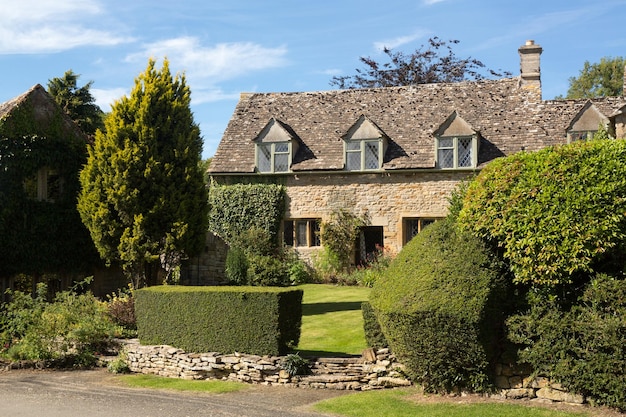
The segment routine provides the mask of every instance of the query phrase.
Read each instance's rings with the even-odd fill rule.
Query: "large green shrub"
[[[296,346],[299,340],[302,314],[302,290],[252,287],[192,287],[163,286],[146,288],[135,292],[135,305],[139,338],[143,344],[167,344],[192,352],[215,352],[227,353],[238,352],[262,355],[277,355],[287,353],[291,347]]]
[[[626,410],[626,282],[623,278],[617,279],[604,275],[600,275],[588,284],[577,305],[565,311],[553,299],[539,297],[532,301],[530,311],[511,317],[508,321],[511,341],[521,344],[520,359],[530,364],[538,374],[550,376],[569,390],[585,395],[594,402]]]
[[[505,302],[505,285],[503,280],[501,263],[493,257],[480,241],[467,233],[457,230],[454,223],[448,219],[431,225],[409,242],[392,262],[385,274],[374,285],[370,301],[376,312],[385,336],[392,350],[403,364],[412,380],[423,385],[427,391],[448,391],[454,388],[483,389],[487,383],[488,366],[495,356],[494,344],[499,336],[499,331],[503,318],[500,303]]]
[[[615,273],[623,269],[626,250],[626,140],[595,140],[546,149],[532,153],[523,152],[491,162],[469,185],[459,217],[460,224],[502,251],[515,275],[516,282],[542,286],[557,286],[579,281],[593,272]]]

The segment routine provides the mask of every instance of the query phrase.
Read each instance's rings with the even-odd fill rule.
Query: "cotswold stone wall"
[[[198,380],[210,379],[227,380],[267,385],[280,385],[296,387],[347,390],[367,390],[393,387],[410,386],[411,382],[404,376],[402,364],[398,363],[388,349],[366,349],[361,357],[335,358],[319,358],[310,360],[311,374],[292,376],[281,366],[282,357],[259,356],[234,353],[227,355],[216,353],[188,353],[180,349],[165,345],[140,345],[137,340],[125,341],[124,350],[128,364],[132,372],[175,378]],[[554,383],[544,377],[531,377],[529,368],[512,364],[499,364],[496,368],[495,384],[498,392],[491,396],[507,399],[519,399],[548,402],[563,402],[577,404],[584,404],[586,400],[583,396],[567,392],[560,384]]]
[[[317,218],[327,222],[331,213],[340,209],[346,209],[358,215],[365,215],[369,218],[371,226],[383,226],[384,245],[393,255],[400,251],[403,244],[403,219],[408,217],[439,218],[447,216],[448,199],[458,183],[470,177],[472,172],[446,171],[439,170],[418,172],[355,174],[346,173],[314,174],[299,174],[286,177],[287,205],[285,217],[289,219],[308,218]],[[297,248],[304,255],[314,252],[316,248]]]
[[[183,350],[164,345],[144,346],[135,342],[126,344],[125,349],[128,364],[132,372],[176,378],[201,380],[206,379],[228,380],[268,385],[278,385],[346,390],[364,390],[388,387],[407,386],[411,384],[401,373],[402,366],[396,362],[387,349],[381,349],[376,352],[370,351],[369,357],[331,358],[319,358],[310,360],[311,375],[291,376],[281,366],[282,357],[277,357],[236,354],[224,355],[216,353],[188,353]]]
[[[537,401],[556,402],[563,402],[577,404],[582,404],[586,402],[585,398],[581,395],[569,393],[558,383],[551,382],[549,378],[540,376],[536,377],[531,377],[532,370],[527,367],[514,364],[497,364],[495,372],[495,385],[500,391],[500,396],[507,399],[528,399]]]

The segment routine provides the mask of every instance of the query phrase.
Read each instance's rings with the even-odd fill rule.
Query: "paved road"
[[[309,406],[314,402],[342,394],[336,391],[277,387],[255,386],[243,392],[226,394],[180,393],[170,391],[127,388],[120,385],[113,376],[103,369],[88,371],[18,371],[0,372],[0,416],[5,417],[166,417],[250,416],[259,417],[314,417],[323,415],[312,411]]]

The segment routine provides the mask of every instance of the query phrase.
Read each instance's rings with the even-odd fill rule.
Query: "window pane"
[[[267,145],[258,145],[258,158],[257,167],[260,172],[271,172],[271,147]]]
[[[307,221],[300,221],[296,222],[296,246],[308,246],[307,235],[308,228],[307,227]]]
[[[312,230],[312,245],[315,246],[319,246],[321,245],[320,236],[320,225],[321,221],[319,220],[314,220],[310,221],[310,226]]]
[[[412,238],[418,234],[419,230],[419,220],[417,219],[405,219],[405,244],[409,242]]]
[[[349,141],[351,142],[347,142],[347,147],[345,148],[349,151],[360,151],[361,147],[361,145],[360,141]]]
[[[453,148],[454,140],[454,138],[440,138],[438,142],[439,149],[448,148]]]
[[[289,155],[287,154],[275,154],[274,158],[274,172],[287,172],[289,169]]]
[[[458,138],[458,167],[472,167],[472,138]]]
[[[278,153],[288,153],[289,151],[289,144],[287,143],[275,143],[275,152]]]
[[[346,166],[348,170],[361,170],[361,152],[348,152],[346,155],[347,160],[346,161]]]
[[[454,153],[453,149],[439,149],[438,154],[438,162],[440,167],[443,168],[452,168],[454,167],[453,162],[454,157]]]
[[[365,169],[380,169],[379,158],[379,142],[365,142]]]
[[[577,141],[584,141],[588,139],[593,138],[593,135],[597,132],[593,131],[573,131],[569,133],[570,137],[570,141],[572,142]]]
[[[420,229],[419,230],[421,231],[427,226],[435,222],[437,220],[433,219],[421,219]]]

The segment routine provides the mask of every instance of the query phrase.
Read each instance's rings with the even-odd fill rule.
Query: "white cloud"
[[[92,45],[101,46],[118,44],[131,40],[102,29],[98,29],[98,21],[102,20],[104,12],[99,3],[94,0],[22,0],[8,7],[4,7],[0,15],[0,54],[19,54],[57,52],[74,48],[79,46]]]
[[[269,68],[283,67],[289,64],[285,57],[288,49],[284,46],[269,48],[250,42],[240,43],[223,43],[212,46],[203,46],[196,37],[179,37],[148,44],[143,51],[127,56],[128,61],[146,60],[150,58],[159,59],[165,57],[169,60],[172,70],[178,68],[184,71],[189,80],[204,80],[212,84],[217,82],[235,78],[252,72]]]
[[[447,0],[423,0],[423,2],[422,3],[427,6],[433,5],[439,3],[441,3]]]
[[[211,46],[202,45],[199,39],[194,37],[180,37],[152,43],[145,45],[144,50],[127,56],[126,60],[130,62],[141,62],[146,61],[150,58],[158,60],[167,57],[172,72],[184,72],[192,92],[192,105],[196,105],[226,100],[235,101],[239,99],[239,92],[233,93],[225,92],[217,85],[222,82],[233,79],[258,71],[285,66],[289,64],[286,58],[287,50],[285,46],[269,48],[251,42],[233,43],[222,43]]]
[[[429,32],[425,30],[418,30],[413,33],[408,35],[397,37],[395,38],[377,42],[373,43],[376,50],[381,51],[386,48],[390,49],[394,49],[409,43],[428,35]]]
[[[95,102],[104,112],[108,112],[111,110],[111,106],[115,101],[128,94],[127,90],[122,88],[104,89],[91,88],[90,91],[95,98]]]

